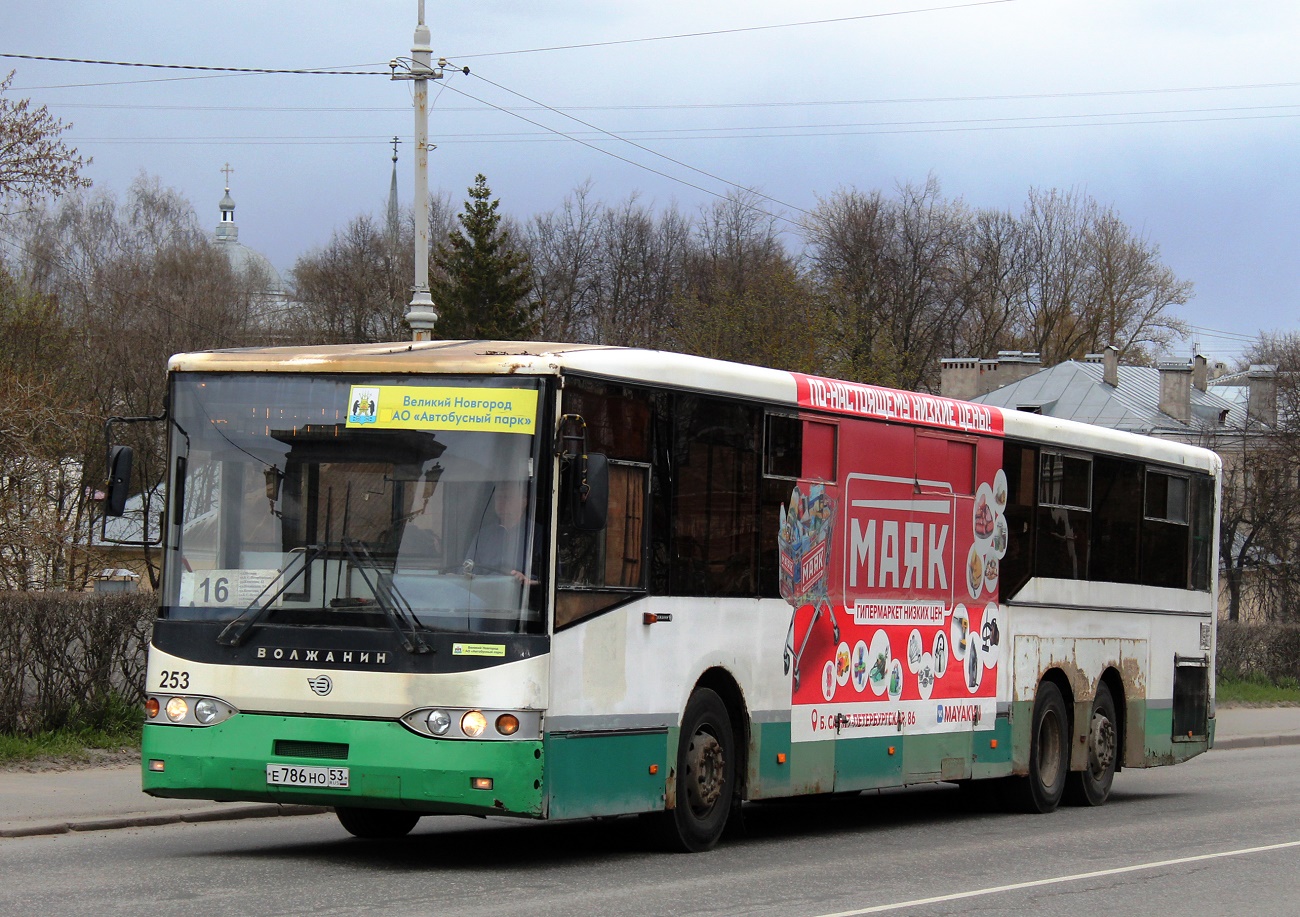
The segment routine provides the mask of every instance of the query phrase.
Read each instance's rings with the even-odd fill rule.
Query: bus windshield
[[[521,378],[365,378],[334,376],[183,373],[173,376],[170,493],[163,614],[172,619],[305,626],[352,626],[460,632],[543,633],[544,530],[537,517],[539,381]]]

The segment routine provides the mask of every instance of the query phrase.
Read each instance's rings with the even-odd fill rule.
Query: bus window
[[[1039,491],[1035,564],[1034,573],[1039,576],[1064,579],[1086,579],[1088,572],[1091,512],[1091,459],[1061,453],[1042,451],[1040,458]]]
[[[646,589],[646,554],[647,502],[649,487],[649,465],[611,461],[609,467],[610,481],[607,526],[599,532],[578,531],[561,515],[557,548],[557,599],[556,626],[561,627],[605,610]]]
[[[557,538],[557,588],[555,626],[560,628],[611,608],[647,589],[647,542],[649,527],[650,462],[652,453],[654,407],[652,397],[645,389],[570,376],[566,381],[563,398],[563,413],[580,415],[586,422],[587,450],[606,455],[609,460],[609,504],[606,528],[598,532],[576,531],[562,508]],[[561,481],[562,492],[568,487],[567,481]]]
[[[1192,555],[1191,570],[1191,587],[1204,592],[1210,590],[1212,547],[1214,520],[1215,485],[1213,479],[1206,475],[1197,474],[1192,477],[1192,505],[1191,528]]]
[[[1093,484],[1093,527],[1089,571],[1090,580],[1124,583],[1138,583],[1139,534],[1141,521],[1138,510],[1142,503],[1143,465],[1137,462],[1099,456],[1094,461]]]
[[[1145,585],[1187,589],[1189,570],[1189,479],[1184,476],[1169,474],[1151,469],[1147,471],[1141,551],[1141,578]]]
[[[673,404],[673,474],[671,572],[672,595],[756,595],[758,591],[759,506],[761,413],[750,405],[679,394]]]
[[[794,480],[801,476],[803,457],[803,421],[795,415],[767,414],[766,421],[764,460],[764,474],[768,477]]]

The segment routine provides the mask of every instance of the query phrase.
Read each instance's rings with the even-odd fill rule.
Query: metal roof
[[[1190,372],[1187,381],[1190,391],[1191,420],[1186,424],[1160,410],[1160,370],[1154,367],[1118,366],[1118,387],[1102,382],[1104,367],[1101,363],[1066,361],[973,399],[977,402],[1009,409],[1032,409],[1046,415],[1142,434],[1187,435],[1244,427],[1246,418],[1245,405],[1211,392],[1203,392],[1191,385]]]

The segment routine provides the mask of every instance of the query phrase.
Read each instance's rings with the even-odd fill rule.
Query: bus
[[[148,655],[142,789],[157,797],[327,805],[356,837],[401,837],[427,814],[566,819],[640,814],[673,849],[710,849],[740,805],[751,801],[938,782],[991,791],[1012,809],[1046,814],[1062,803],[1102,805],[1119,769],[1179,763],[1209,749],[1213,736],[1219,458],[1202,448],[978,404],[666,352],[589,345],[441,341],[414,343],[248,349],[180,354],[169,360],[168,459],[160,605]],[[111,448],[109,504],[122,502],[131,451]]]

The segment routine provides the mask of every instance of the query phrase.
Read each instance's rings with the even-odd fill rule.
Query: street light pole
[[[415,32],[408,72],[397,74],[398,60],[390,62],[394,80],[414,80],[415,181],[414,196],[414,255],[415,273],[413,294],[404,318],[411,328],[413,341],[427,341],[432,339],[433,329],[438,317],[429,289],[429,227],[428,156],[430,148],[428,140],[428,79],[442,79],[443,71],[432,67],[431,31],[425,22],[425,1],[418,0],[418,22]]]

